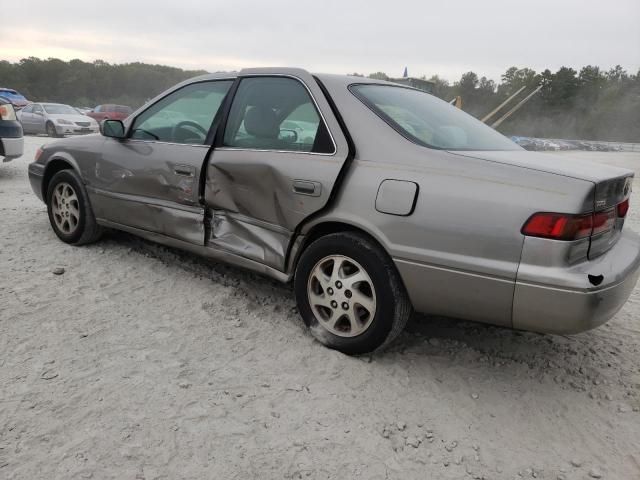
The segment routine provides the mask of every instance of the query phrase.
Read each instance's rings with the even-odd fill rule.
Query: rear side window
[[[308,91],[300,81],[286,77],[251,77],[242,79],[235,95],[225,130],[223,145],[236,148],[331,154],[335,152],[335,147],[328,130],[317,109]]]
[[[132,113],[132,109],[130,107],[124,106],[118,106],[120,105],[114,107],[114,108],[117,113],[123,113],[128,115],[128,114]]]
[[[398,86],[373,84],[350,85],[350,90],[366,105],[393,128],[408,139],[426,147],[449,150],[521,150],[519,146],[503,135],[468,114],[425,92]]]

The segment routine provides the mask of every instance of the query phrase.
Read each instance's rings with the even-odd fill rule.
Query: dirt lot
[[[372,357],[350,358],[322,347],[306,333],[296,311],[291,289],[268,279],[114,232],[98,244],[74,249],[57,240],[49,226],[44,205],[31,193],[26,170],[37,146],[49,139],[28,137],[25,157],[0,166],[0,476],[5,479],[219,479],[276,478],[387,479],[640,478],[640,286],[620,313],[606,326],[577,336],[544,336],[439,318],[416,317],[390,351]],[[640,154],[574,153],[588,159],[640,169]],[[640,229],[640,205],[636,192],[627,228]],[[54,267],[64,267],[64,275],[53,275]]]

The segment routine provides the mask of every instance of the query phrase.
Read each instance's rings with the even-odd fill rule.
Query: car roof
[[[334,84],[341,83],[346,86],[356,83],[374,83],[379,84],[398,85],[387,81],[349,75],[317,73],[311,73],[304,69],[291,67],[262,67],[258,68],[247,68],[240,71],[210,73],[191,78],[182,83],[190,83],[209,80],[234,79],[239,76],[252,75],[269,75],[267,74],[298,76],[302,73],[312,75],[318,78],[322,81],[329,80]]]

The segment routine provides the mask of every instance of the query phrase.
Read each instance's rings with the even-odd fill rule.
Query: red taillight
[[[614,207],[604,211],[578,215],[542,212],[532,215],[523,227],[521,232],[525,235],[560,240],[576,240],[609,231],[614,228],[616,219],[625,217],[629,208],[629,201],[628,199]]]
[[[575,240],[590,236],[593,229],[593,214],[579,215],[552,213],[543,212],[532,215],[522,228],[522,233],[525,235],[560,240]]]
[[[43,148],[41,147],[39,147],[36,151],[34,158],[34,161],[38,161],[39,158],[43,152]]]
[[[627,199],[621,203],[617,205],[617,213],[618,217],[623,218],[627,215],[629,208],[629,199]]]

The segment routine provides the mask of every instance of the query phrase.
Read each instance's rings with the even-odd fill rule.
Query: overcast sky
[[[100,59],[115,63],[138,61],[211,71],[239,69],[250,66],[301,66],[316,72],[342,73],[383,71],[392,76],[400,76],[406,65],[411,76],[436,75],[455,81],[463,72],[471,70],[497,80],[508,66],[556,69],[563,65],[577,68],[591,63],[607,69],[619,63],[633,74],[640,68],[640,0],[476,0],[457,1],[445,0],[352,0],[226,0],[184,0],[165,2],[158,0],[72,0],[50,1],[21,0],[3,2],[0,42],[0,58],[14,61],[30,56],[87,60]]]

